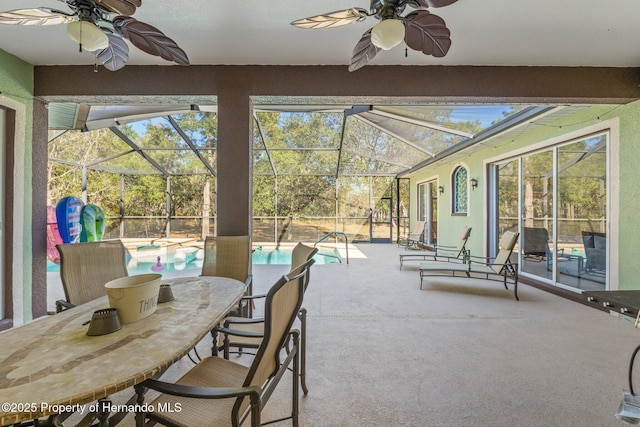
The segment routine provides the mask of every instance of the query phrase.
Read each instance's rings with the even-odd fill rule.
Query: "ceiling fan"
[[[64,3],[70,8],[72,12],[66,12],[46,7],[13,10],[0,13],[0,24],[43,26],[48,25],[66,24],[68,35],[80,44],[80,51],[84,50],[96,52],[96,59],[112,72],[125,66],[129,56],[129,48],[124,39],[128,39],[132,44],[147,53],[181,65],[188,65],[189,61],[185,52],[171,39],[155,27],[130,17],[141,6],[142,0],[57,0]]]
[[[450,5],[458,0],[371,0],[369,11],[358,7],[318,15],[293,21],[291,25],[304,29],[331,28],[362,21],[371,15],[381,21],[365,33],[355,47],[352,55],[349,71],[354,71],[362,67],[372,60],[380,50],[389,50],[405,40],[407,46],[412,49],[436,57],[442,57],[446,55],[451,45],[450,32],[442,18],[429,12],[428,7],[436,8]],[[405,16],[401,15],[407,6],[416,9]]]

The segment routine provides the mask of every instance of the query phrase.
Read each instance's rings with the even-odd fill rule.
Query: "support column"
[[[241,92],[236,90],[228,90],[218,96],[218,131],[217,162],[217,199],[216,203],[217,211],[217,235],[251,235],[252,225],[252,146],[253,124],[253,107],[248,93]]]
[[[47,282],[46,271],[47,249],[47,209],[46,205],[47,197],[48,131],[48,110],[43,102],[35,101],[33,105],[33,117],[31,159],[32,174],[31,179],[31,217],[31,249],[32,253],[31,266],[31,278],[32,284],[31,299],[32,319],[37,318],[46,314],[47,310]],[[27,219],[29,215],[25,205],[25,211],[21,212]],[[22,165],[16,165],[19,169]]]

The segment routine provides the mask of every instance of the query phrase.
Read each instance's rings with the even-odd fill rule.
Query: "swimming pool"
[[[194,248],[193,250],[180,250],[160,257],[160,266],[158,266],[157,257],[129,257],[127,265],[127,269],[130,275],[148,273],[156,270],[161,267],[160,273],[166,273],[197,269],[201,269],[203,262],[203,253],[201,249]],[[252,263],[259,265],[289,265],[291,262],[292,247],[284,247],[257,246],[252,254]],[[333,249],[323,249],[314,256],[317,264],[324,264],[341,262],[341,258],[337,250]],[[47,259],[47,272],[60,272],[60,266]]]
[[[252,263],[255,264],[278,265],[291,265],[292,247],[283,247],[257,246],[252,255]],[[324,264],[340,262],[342,259],[337,250],[333,249],[324,249],[318,252],[314,257],[316,264]]]

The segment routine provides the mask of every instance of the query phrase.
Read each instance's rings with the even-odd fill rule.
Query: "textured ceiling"
[[[459,0],[456,4],[430,11],[445,20],[451,32],[452,46],[446,58],[434,58],[409,50],[407,58],[403,45],[377,55],[371,65],[532,65],[629,67],[640,65],[640,8],[637,0],[616,0],[609,2],[590,0],[571,0],[536,2],[529,0]],[[319,64],[348,65],[353,48],[363,33],[377,22],[374,18],[340,28],[303,31],[288,24],[298,18],[353,7],[369,8],[369,0],[320,0],[312,1],[290,0],[269,1],[261,0],[228,1],[216,0],[145,0],[133,17],[155,26],[177,42],[187,53],[192,64],[216,65],[225,64],[315,65]],[[94,64],[93,54],[87,52],[79,53],[78,47],[67,35],[63,26],[35,27],[1,25],[0,30],[0,48],[36,65]],[[66,10],[64,2],[53,0],[2,0],[0,4],[2,10],[44,6]],[[132,46],[129,64],[168,64],[161,59],[143,53]]]

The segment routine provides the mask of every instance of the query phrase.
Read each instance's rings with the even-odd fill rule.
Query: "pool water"
[[[291,265],[292,248],[288,247],[264,247],[258,246],[254,251],[252,255],[252,263],[255,264],[278,265]],[[342,259],[337,250],[334,249],[330,250],[323,250],[322,252],[318,252],[314,257],[316,264],[324,264],[340,262]]]
[[[290,265],[292,249],[288,247],[283,248],[275,247],[256,247],[252,255],[252,263],[263,265]],[[177,260],[175,256],[170,256],[168,261],[161,257],[160,264],[163,269],[157,272],[163,273],[175,272],[202,268],[203,261],[197,252],[191,252]],[[127,269],[130,275],[154,272],[154,267],[157,267],[157,261],[150,261],[147,259],[140,259],[132,258],[128,260]],[[337,250],[324,250],[316,254],[314,257],[316,264],[324,264],[341,262],[341,258]],[[60,266],[47,259],[47,272],[60,272]]]

